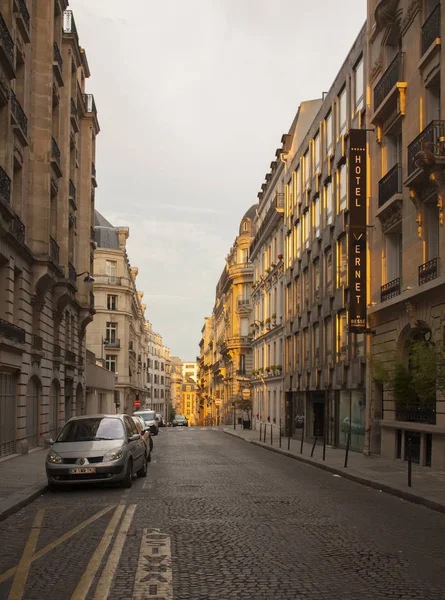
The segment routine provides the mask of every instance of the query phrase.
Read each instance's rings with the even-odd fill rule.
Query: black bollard
[[[279,446],[281,449],[282,441],[282,432],[281,419],[280,419],[279,436]]]
[[[270,438],[270,442],[272,446],[273,444],[273,426],[271,423]]]
[[[266,435],[267,429],[267,425],[265,422],[264,427],[264,438],[263,440],[265,444],[266,442]]]
[[[316,434],[315,438],[311,452],[311,457],[313,457],[314,452],[317,441],[317,437],[318,437]]]
[[[408,441],[408,455],[407,457],[408,461],[408,487],[412,487],[412,454],[411,439],[409,436]]]
[[[304,453],[303,452],[304,438],[304,424],[303,424],[301,437],[300,450],[300,454]]]
[[[260,422],[260,443],[262,439],[262,422]]]
[[[323,461],[325,461],[326,453],[326,435],[324,435],[323,442]]]
[[[347,443],[345,456],[345,460],[344,467],[347,468],[348,458],[350,444],[351,434],[352,433],[348,433]]]

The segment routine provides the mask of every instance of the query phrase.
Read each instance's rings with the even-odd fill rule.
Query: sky
[[[85,49],[91,72],[86,91],[95,95],[101,132],[97,139],[96,156],[97,178],[96,207],[113,225],[131,228],[127,246],[130,264],[138,267],[137,288],[144,292],[143,302],[147,305],[146,316],[173,354],[189,361],[198,356],[204,318],[212,314],[216,286],[225,265],[225,258],[238,233],[241,219],[250,206],[257,203],[257,196],[272,160],[302,101],[320,97],[331,85],[366,18],[366,0],[317,0],[150,0],[70,0],[81,42]]]

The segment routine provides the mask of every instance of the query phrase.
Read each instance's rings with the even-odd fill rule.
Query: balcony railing
[[[25,242],[25,226],[18,216],[14,216],[10,226],[10,231],[13,236],[21,243],[24,244]]]
[[[65,357],[66,361],[68,361],[74,363],[76,362],[76,357],[75,353],[69,350],[65,350]]]
[[[438,3],[422,27],[421,45],[422,51],[422,57],[428,49],[437,38],[440,38],[440,30],[441,20],[440,7],[440,3]]]
[[[49,241],[49,253],[51,258],[58,264],[59,264],[60,258],[60,249],[56,241],[50,236]]]
[[[389,299],[400,295],[401,291],[401,278],[397,278],[381,286],[381,303]]]
[[[12,38],[2,16],[0,12],[0,42],[2,49],[4,53],[7,57],[12,67],[14,63],[14,43]]]
[[[107,275],[98,275],[94,274],[94,278],[96,283],[100,284],[104,284],[116,286],[121,286],[122,284],[122,277]]]
[[[425,146],[427,150],[431,152],[438,157],[443,155],[439,148],[445,138],[445,121],[441,120],[432,120],[427,126],[408,146],[408,175],[410,175],[416,170],[417,166],[414,161],[415,157],[419,151],[423,150]]]
[[[8,205],[10,203],[11,185],[11,181],[9,177],[3,169],[4,168],[0,167],[0,194]]]
[[[61,155],[60,150],[54,137],[52,137],[52,143],[51,148],[52,156],[59,167],[60,169],[60,163]]]
[[[68,261],[68,278],[71,283],[75,284],[76,282],[76,272],[75,268],[70,261],[69,263]]]
[[[245,298],[240,298],[242,299],[238,299],[237,302],[238,307],[245,306],[249,306],[250,302],[250,300]]]
[[[12,113],[15,119],[22,131],[25,136],[27,136],[27,131],[28,120],[26,115],[14,92],[11,89],[11,107]]]
[[[428,408],[413,406],[407,406],[405,407],[396,408],[396,420],[400,421],[415,422],[431,424],[436,424],[436,410],[433,408]]]
[[[379,182],[379,207],[381,207],[390,199],[397,194],[401,193],[401,169],[399,164],[396,164]]]
[[[380,79],[374,89],[374,112],[380,106],[388,94],[395,85],[399,81],[403,78],[403,73],[404,53],[400,52],[393,60]]]
[[[112,340],[105,339],[104,344],[105,345],[107,349],[118,349],[121,347],[120,343],[120,339],[115,338]]]
[[[0,335],[12,341],[20,343],[25,343],[26,337],[25,330],[16,326],[10,323],[5,320],[0,318]]]
[[[437,278],[438,276],[438,258],[434,258],[419,266],[418,271],[418,275],[419,285],[422,285]]]
[[[43,349],[43,338],[38,335],[33,334],[32,337],[32,348],[36,350],[42,351]]]
[[[60,70],[61,73],[63,69],[63,61],[58,44],[54,41],[53,44],[53,62],[57,63],[58,66]]]
[[[69,183],[69,197],[73,199],[75,202],[76,198],[76,188],[72,180],[70,178]]]

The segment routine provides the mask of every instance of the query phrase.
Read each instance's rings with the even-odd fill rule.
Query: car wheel
[[[144,453],[144,457],[143,464],[139,470],[137,472],[137,476],[141,478],[143,478],[147,476],[147,462],[148,460],[145,454]]]
[[[133,463],[133,462],[131,458],[130,458],[127,464],[127,468],[126,473],[121,485],[125,488],[131,488],[132,486]]]

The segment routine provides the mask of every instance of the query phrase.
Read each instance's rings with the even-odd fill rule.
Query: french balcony
[[[62,177],[61,162],[61,155],[60,150],[54,137],[52,137],[51,144],[51,163],[55,172],[58,177]]]
[[[422,27],[421,43],[422,57],[435,41],[440,39],[441,16],[440,9],[440,3],[438,3],[429,16]]]
[[[405,183],[409,188],[412,184],[424,179],[424,168],[426,164],[421,153],[428,151],[428,155],[431,156],[433,161],[439,163],[443,164],[444,160],[445,125],[445,121],[441,120],[433,120],[427,126],[408,146],[407,167],[408,176]]]
[[[15,215],[10,225],[10,232],[21,244],[25,244],[25,226],[18,216]]]
[[[10,80],[15,78],[14,60],[14,43],[1,13],[0,14],[0,60]]]
[[[94,277],[96,284],[102,284],[114,286],[120,286],[124,283],[122,281],[123,278],[119,276],[107,275],[98,275],[94,274]]]
[[[397,278],[381,286],[381,302],[383,302],[397,296],[401,293],[401,278]]]
[[[75,102],[73,98],[71,98],[70,105],[70,114],[71,124],[75,133],[79,133],[79,119],[78,110]]]
[[[428,424],[436,424],[436,412],[435,408],[431,407],[425,408],[427,407],[413,406],[409,406],[399,407],[396,408],[396,420],[400,421],[421,423]]]
[[[28,120],[26,115],[23,109],[14,92],[11,89],[11,117],[15,132],[16,132],[23,146],[27,146],[28,144],[27,136],[28,130]]]
[[[0,336],[17,343],[24,344],[26,340],[26,334],[25,330],[10,323],[5,320],[0,318]]]
[[[76,285],[76,272],[75,268],[70,261],[69,263],[68,261],[68,280],[74,285]]]
[[[11,187],[11,181],[9,177],[4,170],[0,166],[0,198],[5,204],[10,205]]]
[[[390,132],[391,128],[406,111],[406,82],[404,82],[404,66],[405,60],[403,52],[399,52],[390,64],[377,83],[373,90],[374,110],[372,122],[379,127],[378,135],[381,140],[381,129],[386,133]]]
[[[437,278],[438,276],[438,258],[434,258],[419,266],[418,271],[418,281],[419,285],[422,285]]]
[[[49,254],[51,258],[56,264],[60,264],[60,250],[59,246],[55,240],[50,236],[49,241]]]
[[[25,42],[28,43],[30,42],[30,15],[26,5],[25,0],[14,0],[14,11],[16,19],[16,23]]]
[[[53,72],[59,86],[64,86],[63,77],[63,61],[58,44],[54,40],[53,45]]]
[[[402,184],[401,179],[401,166],[397,163],[379,182],[379,198],[378,203],[379,207],[381,207],[392,198],[397,195],[401,193]]]
[[[120,339],[115,338],[111,340],[107,339],[104,342],[105,347],[106,345],[107,350],[110,349],[120,349],[121,345],[120,343]]]

